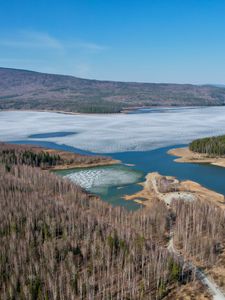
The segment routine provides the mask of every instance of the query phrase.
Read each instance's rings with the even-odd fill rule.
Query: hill
[[[37,153],[42,153],[40,149],[27,146],[0,144],[0,223],[0,299],[26,299],[30,300],[49,299],[144,299],[188,299],[189,294],[195,299],[212,299],[200,281],[194,281],[196,277],[194,270],[189,268],[181,256],[169,250],[168,243],[172,226],[174,231],[172,236],[180,252],[195,258],[197,262],[209,270],[213,276],[214,266],[224,265],[223,253],[224,245],[224,214],[222,209],[218,210],[217,206],[200,201],[186,202],[180,200],[173,203],[170,210],[163,201],[152,198],[151,206],[131,212],[118,207],[113,207],[93,195],[88,194],[78,186],[69,181],[41,169],[36,162]],[[215,278],[224,286],[224,273]],[[22,156],[29,151],[30,158]]]
[[[14,69],[0,68],[0,109],[20,109],[43,110],[50,110],[72,112],[85,112],[92,113],[97,112],[102,113],[107,112],[112,113],[138,106],[190,106],[213,105],[225,105],[225,88],[209,85],[202,86],[186,84],[169,84],[118,82],[83,79],[71,76],[48,74],[30,71]]]
[[[21,147],[9,145],[0,144],[0,218],[0,299],[26,299],[30,300],[51,299],[73,300],[82,299],[159,299],[171,290],[175,290],[178,283],[185,283],[182,267],[183,263],[171,255],[163,245],[167,243],[167,210],[163,203],[156,202],[152,210],[140,210],[136,212],[128,212],[118,207],[114,208],[95,197],[89,195],[72,183],[34,166],[32,160],[12,160],[12,148],[16,157],[21,157]],[[187,281],[190,279],[187,273]]]

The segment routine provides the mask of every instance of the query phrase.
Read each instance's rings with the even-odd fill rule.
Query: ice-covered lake
[[[127,114],[87,115],[73,115],[43,112],[20,112],[16,111],[8,112],[0,112],[0,140],[4,141],[21,140],[26,139],[31,135],[44,134],[57,132],[76,132],[76,134],[57,136],[48,136],[41,139],[48,141],[71,146],[81,149],[99,153],[149,150],[171,145],[188,143],[194,138],[225,133],[225,107],[203,107],[205,108],[168,109],[152,111],[151,113]],[[34,137],[33,140],[38,139]]]
[[[123,200],[123,195],[135,193],[142,188],[135,183],[143,181],[145,176],[148,172],[158,171],[162,174],[176,176],[180,179],[191,179],[219,192],[225,194],[224,180],[225,176],[225,169],[208,165],[180,164],[174,162],[172,157],[166,153],[170,146],[185,144],[198,137],[225,134],[225,107],[206,107],[204,108],[190,108],[154,109],[147,111],[129,114],[97,115],[73,115],[43,112],[0,112],[0,141],[38,144],[47,147],[53,147],[76,152],[81,150],[109,154],[115,158],[120,160],[125,164],[135,164],[131,167],[123,165],[75,170],[61,171],[61,175],[66,176],[91,192],[99,194],[102,199],[114,205],[123,205],[132,210],[139,206],[133,202]]]
[[[126,166],[122,165],[116,165],[112,166],[95,167],[87,168],[83,168],[71,170],[66,170],[57,172],[75,182],[87,190],[93,193],[104,194],[108,193],[108,188],[113,187],[121,188],[124,186],[138,182],[143,176],[143,172],[136,171]]]

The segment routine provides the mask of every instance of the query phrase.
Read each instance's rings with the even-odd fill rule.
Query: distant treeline
[[[106,101],[102,99],[95,99],[91,101],[77,101],[75,105],[68,106],[66,109],[66,111],[76,111],[80,113],[119,113],[123,109],[123,105],[120,103],[118,103],[110,101]],[[61,108],[63,109],[61,110],[65,110],[65,106]]]
[[[225,135],[220,135],[222,136],[216,136],[199,139],[197,139],[190,143],[189,148],[190,150],[195,152],[207,154],[211,156],[221,156],[225,155]]]
[[[125,109],[132,109],[132,107],[171,106],[194,106],[225,105],[225,88],[209,85],[171,84],[141,83],[129,82],[102,81],[98,80],[83,79],[70,76],[47,74],[23,70],[19,70],[4,68],[0,68],[0,110],[40,110],[59,111],[89,113],[117,113]]]
[[[0,96],[0,110],[8,110],[12,109],[21,110],[38,110],[61,111],[67,112],[86,113],[120,113],[123,109],[124,104],[100,99],[96,100],[97,99],[92,99],[92,101],[83,100],[69,101],[71,100],[65,101],[60,101],[56,99],[54,102],[54,105],[49,105],[46,100],[37,100],[39,99],[31,100],[26,100],[16,101],[10,100],[4,101]]]

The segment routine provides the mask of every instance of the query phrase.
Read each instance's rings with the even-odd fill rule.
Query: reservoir
[[[139,205],[131,201],[122,200],[125,194],[132,194],[140,190],[141,186],[137,185],[137,182],[141,182],[145,181],[145,176],[150,172],[158,172],[163,175],[168,175],[177,177],[180,180],[190,180],[195,181],[204,186],[217,192],[225,195],[225,168],[220,167],[207,164],[202,164],[180,163],[174,162],[175,157],[168,154],[166,152],[172,148],[182,147],[186,145],[176,145],[173,147],[166,147],[150,151],[144,151],[115,153],[107,154],[115,158],[120,160],[125,164],[134,164],[134,166],[128,167],[131,173],[135,171],[138,172],[137,179],[134,183],[110,186],[105,189],[96,190],[94,189],[90,189],[91,192],[95,192],[102,197],[102,199],[114,205],[122,205],[131,209],[137,208]],[[80,172],[77,170],[59,171],[63,175],[67,175],[76,172]]]
[[[120,205],[132,210],[141,206],[133,201],[123,200],[123,195],[135,193],[142,188],[138,183],[145,181],[145,176],[150,172],[158,172],[163,175],[175,176],[180,180],[193,180],[208,188],[225,195],[225,168],[204,164],[178,163],[174,162],[175,157],[168,155],[167,151],[172,148],[183,147],[196,138],[221,134],[225,134],[225,107],[204,107],[200,108],[177,108],[143,109],[126,114],[98,115],[67,115],[45,112],[0,112],[0,141],[22,144],[28,144],[91,155],[97,154],[110,156],[121,161],[120,165],[59,171],[57,173],[79,184],[90,192],[99,195],[104,200],[113,205]]]
[[[90,192],[99,195],[105,201],[113,205],[120,205],[132,210],[139,208],[140,205],[132,201],[123,200],[123,196],[127,194],[134,194],[143,188],[138,183],[145,181],[145,176],[150,172],[158,172],[163,175],[175,176],[180,180],[190,180],[195,181],[207,188],[225,195],[225,168],[206,164],[178,163],[174,161],[175,157],[166,153],[172,148],[184,147],[188,145],[181,144],[148,151],[132,151],[116,153],[105,153],[104,155],[110,156],[121,161],[121,165],[84,168],[56,171],[60,176],[64,176],[74,182],[79,184]],[[64,145],[58,145],[50,142],[22,140],[12,142],[19,144],[31,144],[83,154],[95,155],[99,153],[92,153]]]

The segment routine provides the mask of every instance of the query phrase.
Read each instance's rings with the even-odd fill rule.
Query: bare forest
[[[0,236],[1,240],[0,247],[0,299],[160,299],[166,294],[167,288],[180,280],[181,265],[163,246],[166,241],[167,223],[168,212],[163,203],[157,203],[152,211],[142,210],[131,213],[119,208],[114,208],[96,198],[90,196],[73,184],[45,171],[23,164],[0,164]]]
[[[183,260],[167,249],[172,218],[176,244],[187,254],[210,265],[216,262],[221,251],[224,241],[224,214],[219,208],[199,203],[174,203],[170,211],[163,202],[155,200],[151,208],[140,209],[134,212],[130,212],[118,207],[113,207],[93,196],[89,195],[79,187],[68,181],[23,161],[8,161],[5,153],[3,160],[1,150],[0,178],[0,299],[29,299],[33,300],[50,299],[149,299],[168,299],[170,292],[194,279],[194,275],[183,267]]]
[[[217,261],[220,255],[223,253],[225,244],[225,211],[212,203],[205,203],[201,201],[186,202],[182,201],[177,201],[173,203],[173,209],[176,219],[174,231],[175,235],[175,242],[180,250],[181,249],[186,256],[195,260],[200,265],[204,267],[212,267]]]

